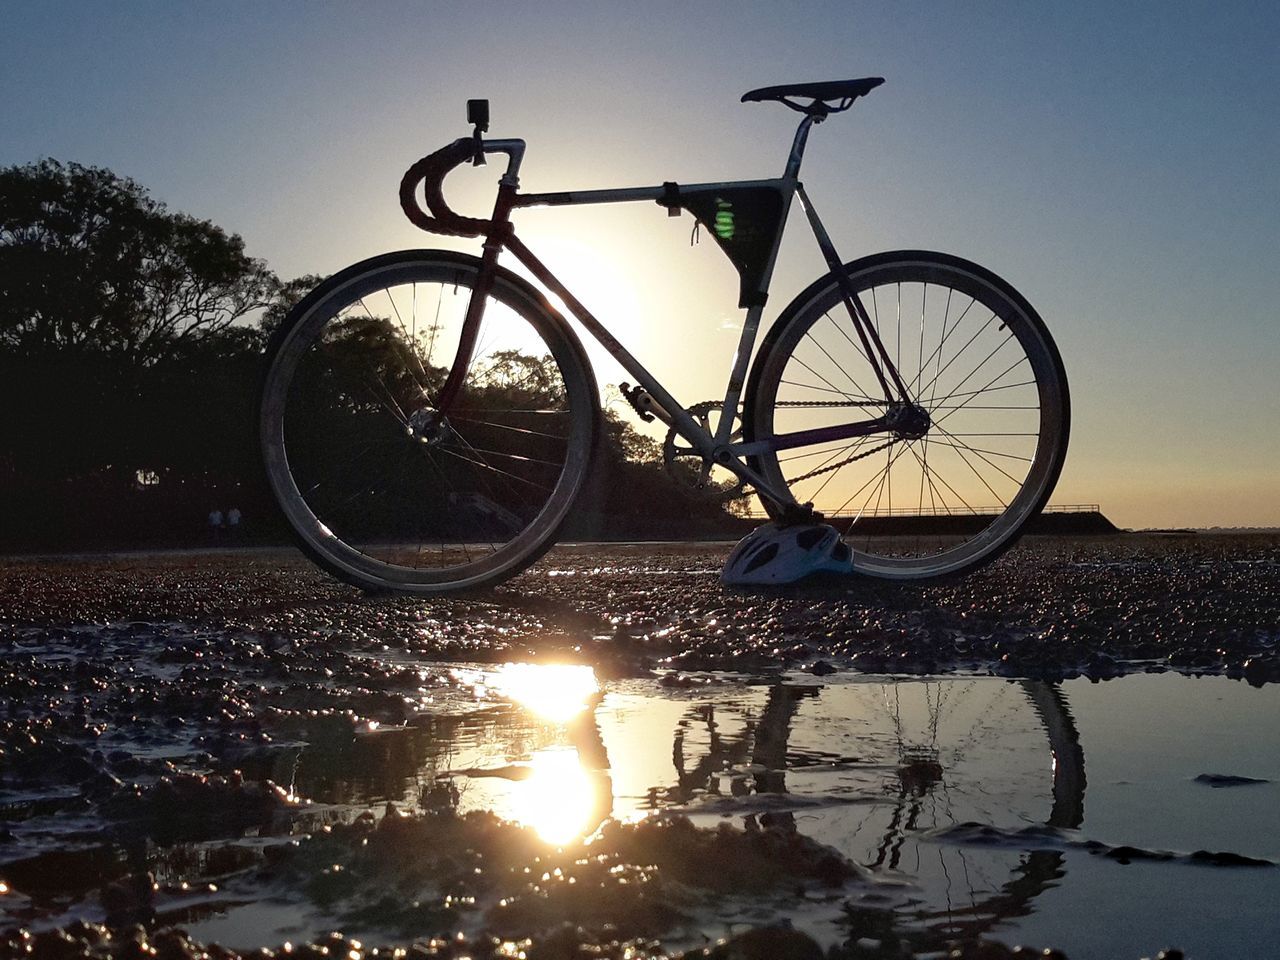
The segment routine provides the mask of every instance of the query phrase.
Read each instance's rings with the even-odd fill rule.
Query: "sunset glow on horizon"
[[[503,6],[452,8],[404,3],[324,8],[286,2],[265,8],[61,3],[15,5],[0,43],[6,128],[0,166],[47,157],[107,167],[137,181],[169,206],[233,231],[281,277],[328,273],[373,254],[417,246],[479,251],[478,241],[421,235],[402,217],[394,195],[402,172],[415,159],[468,132],[463,105],[470,96],[491,99],[491,137],[521,137],[529,143],[520,185],[527,192],[776,177],[781,171],[797,116],[775,104],[738,103],[742,92],[762,84],[881,75],[887,83],[813,131],[801,176],[845,260],[890,249],[943,250],[988,266],[1022,292],[1045,320],[1063,356],[1071,388],[1072,424],[1068,457],[1052,503],[1096,503],[1120,527],[1280,526],[1278,279],[1264,265],[1280,250],[1280,134],[1274,120],[1280,72],[1273,49],[1280,18],[1274,9],[1236,3],[1174,11],[1106,6],[900,9],[818,4],[797,11],[758,3],[733,11],[660,5],[615,9],[558,0],[534,9]],[[707,232],[691,247],[692,218],[671,219],[652,202],[592,208],[521,210],[513,218],[521,237],[684,404],[721,399],[737,339],[736,275]],[[793,210],[765,314],[765,330],[795,295],[825,270],[801,213]],[[449,201],[467,215],[487,214],[501,163],[451,176]],[[584,335],[601,391],[628,376]],[[679,36],[652,28],[679,17]]]

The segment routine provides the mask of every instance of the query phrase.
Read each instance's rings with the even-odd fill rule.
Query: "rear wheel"
[[[1011,286],[985,269],[958,258],[927,252],[895,252],[864,258],[844,268],[913,401],[929,415],[929,425],[760,454],[753,463],[775,485],[787,488],[798,503],[810,503],[846,536],[859,572],[894,580],[922,580],[957,575],[992,560],[1015,541],[1025,523],[1039,512],[1053,490],[1065,457],[1069,428],[1069,398],[1065,373],[1056,347],[1038,314]],[[748,388],[745,415],[749,439],[874,419],[892,414],[846,309],[836,276],[828,275],[805,290],[777,321],[756,362]],[[779,505],[765,501],[766,510],[777,516]]]
[[[491,292],[463,389],[442,418],[434,404],[452,361],[480,262],[474,257],[442,251],[407,251],[367,260],[328,279],[292,311],[272,339],[260,411],[262,453],[270,485],[304,552],[335,575],[361,587],[429,595],[493,585],[515,574],[549,548],[587,474],[596,429],[597,393],[580,344],[530,286],[501,271]]]

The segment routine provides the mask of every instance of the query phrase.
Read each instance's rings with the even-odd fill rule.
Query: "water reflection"
[[[564,723],[587,708],[589,701],[596,697],[600,689],[592,668],[586,665],[510,663],[501,666],[490,677],[489,682],[498,694],[519,704],[541,719],[553,723]]]
[[[531,757],[530,764],[532,775],[511,798],[506,817],[533,827],[547,843],[562,845],[586,836],[608,817],[611,807],[611,790],[607,775],[603,771],[586,769],[577,750],[557,748],[538,752]]]
[[[876,875],[911,878],[913,894],[903,900],[894,922],[911,921],[902,933],[922,949],[949,937],[978,934],[1030,911],[1033,900],[1065,875],[1062,851],[977,850],[935,841],[938,830],[969,821],[1014,829],[1034,823],[1073,829],[1082,823],[1085,783],[1082,748],[1064,697],[1054,685],[983,678],[848,680],[822,684],[800,677],[763,684],[724,682],[657,691],[639,684],[620,684],[602,696],[589,673],[565,674],[562,669],[512,664],[488,682],[552,728],[559,745],[516,758],[533,770],[527,779],[489,787],[485,770],[458,772],[471,779],[459,805],[488,807],[503,817],[533,826],[548,842],[561,844],[586,836],[608,817],[632,818],[654,809],[678,809],[710,825],[728,816],[805,833],[834,847]],[[885,916],[884,903],[854,904],[851,917]]]
[[[311,801],[295,831],[395,804],[492,811],[560,847],[591,836],[608,819],[628,820],[672,809],[709,828],[721,823],[796,832],[834,848],[884,884],[851,884],[835,900],[756,903],[754,919],[783,915],[828,943],[889,936],[917,952],[939,951],[947,939],[981,935],[1064,946],[1072,957],[1139,955],[1161,940],[1201,945],[1224,932],[1194,918],[1254,909],[1252,925],[1232,928],[1240,944],[1280,935],[1270,904],[1280,895],[1276,872],[1242,871],[1089,855],[1110,849],[1226,850],[1280,861],[1280,771],[1274,751],[1256,749],[1280,731],[1280,703],[1273,688],[1253,692],[1226,680],[1190,680],[1167,675],[1059,685],[985,677],[932,678],[788,675],[765,680],[726,675],[599,682],[587,666],[511,664],[448,668],[448,680],[431,688],[433,707],[398,726],[352,725],[349,715],[281,718],[273,746],[218,756],[219,772],[242,769],[246,779],[270,779]],[[16,839],[7,842],[5,909],[32,895],[45,904],[72,904],[92,888],[150,870],[160,884],[217,882],[261,861],[261,846],[284,839],[252,836],[200,846],[100,846],[74,854],[37,848],[46,813],[24,809],[10,814]],[[1218,790],[1196,781],[1204,772],[1253,776],[1254,786]],[[181,894],[182,909],[225,910],[228,894],[203,894],[197,902]],[[709,934],[720,935],[734,905],[717,902],[704,920]],[[277,907],[254,905],[272,925],[260,942],[271,942],[282,922]],[[1083,741],[1091,747],[1088,822]],[[227,915],[228,930],[247,922],[237,907]],[[19,845],[40,855],[18,859]]]
[[[603,691],[589,666],[515,663],[450,671],[458,690],[457,709],[417,717],[405,727],[345,734],[339,724],[306,729],[307,746],[289,759],[292,790],[313,799],[337,803],[392,800],[413,805],[449,804],[462,812],[484,809],[533,829],[546,843],[561,846],[589,837],[609,818],[632,819],[662,809],[679,810],[707,827],[728,819],[801,833],[833,847],[873,875],[908,884],[886,902],[882,890],[847,903],[847,920],[859,929],[892,922],[903,939],[924,950],[954,936],[977,935],[1030,912],[1033,901],[1065,876],[1065,853],[994,844],[984,848],[938,839],[948,829],[971,821],[1008,831],[1036,825],[1075,829],[1082,822],[1085,785],[1083,752],[1066,700],[1055,685],[984,678],[816,678],[800,675],[764,682],[716,676],[662,687],[650,681],[619,682]]]
[[[548,844],[562,845],[585,838],[601,825],[612,813],[612,786],[609,775],[610,764],[594,714],[603,697],[592,668],[586,665],[509,663],[492,670],[453,671],[455,678],[472,684],[478,698],[494,694],[520,707],[514,727],[527,726],[501,753],[502,766],[483,763],[440,771],[437,776],[466,782],[456,792],[462,809],[490,809],[503,818],[533,828]],[[476,742],[473,749],[483,752],[488,744]],[[544,744],[540,749],[529,745]]]

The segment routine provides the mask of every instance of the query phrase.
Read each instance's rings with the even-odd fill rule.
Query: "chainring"
[[[714,481],[710,473],[716,465],[694,448],[671,427],[668,431],[663,443],[664,464],[669,474],[684,487],[702,498],[717,502],[725,502],[748,496],[743,480],[731,474],[732,483]],[[715,401],[705,401],[689,407],[686,411],[701,427],[711,433],[715,432],[712,426],[712,416],[721,413],[722,403]],[[729,437],[731,441],[741,440],[742,428],[737,425]],[[680,468],[694,465],[687,462],[691,459],[697,459],[696,472]]]

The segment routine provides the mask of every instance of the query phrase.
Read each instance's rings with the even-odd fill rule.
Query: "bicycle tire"
[[[297,544],[310,559],[341,580],[367,590],[428,596],[490,587],[519,573],[551,547],[588,475],[598,431],[598,393],[585,351],[567,324],[528,282],[499,267],[466,383],[442,424],[432,426],[431,389],[438,389],[454,356],[447,340],[463,315],[481,265],[479,258],[446,250],[407,250],[362,261],[328,278],[296,305],[270,339],[259,404],[261,454],[267,480]]]
[[[816,445],[824,449],[756,455],[751,462],[766,478],[790,491],[798,503],[811,502],[843,531],[854,553],[855,570],[884,580],[931,581],[961,575],[992,561],[1016,542],[1026,523],[1042,511],[1061,473],[1069,437],[1070,405],[1067,380],[1059,352],[1042,319],[1022,295],[992,272],[961,258],[925,251],[894,251],[855,260],[843,268],[873,320],[906,383],[932,418],[928,434],[908,441],[883,434]],[[770,330],[753,365],[743,408],[747,440],[771,436],[779,426],[779,409],[793,429],[815,425],[797,421],[805,410],[854,408],[860,421],[888,412],[871,369],[849,323],[836,274],[829,273],[813,283],[786,308]],[[998,504],[977,508],[958,490],[935,483],[930,450],[936,458],[956,460],[965,489],[974,487],[972,472]],[[836,474],[855,463],[868,463],[883,450],[885,466],[878,487],[865,485],[840,502],[850,484],[823,498]],[[921,447],[905,463],[918,494],[916,509],[894,510],[892,473],[906,450]],[[1006,369],[1003,362],[1019,351],[1006,351],[996,365],[973,377],[1010,342],[1017,342],[1022,357]],[[903,287],[919,301],[919,318],[902,316]],[[968,408],[962,423],[978,421],[979,431],[941,425]],[[973,404],[978,395],[999,392],[1001,401],[1016,399],[1026,403]],[[999,380],[1021,366],[1029,363],[1031,380]],[[826,318],[830,323],[827,347],[811,333]],[[1025,430],[984,432],[989,424],[1015,424]],[[982,344],[953,373],[952,368],[975,342]],[[833,452],[826,462],[811,458],[804,467],[783,465]],[[761,497],[769,516],[780,517],[779,506]],[[852,519],[840,514],[853,501],[858,508]],[[896,312],[880,297],[896,293]],[[1003,372],[988,383],[985,377],[997,368]],[[986,437],[976,448],[967,438]],[[881,508],[887,479],[890,497]],[[985,358],[969,369],[973,357]]]

